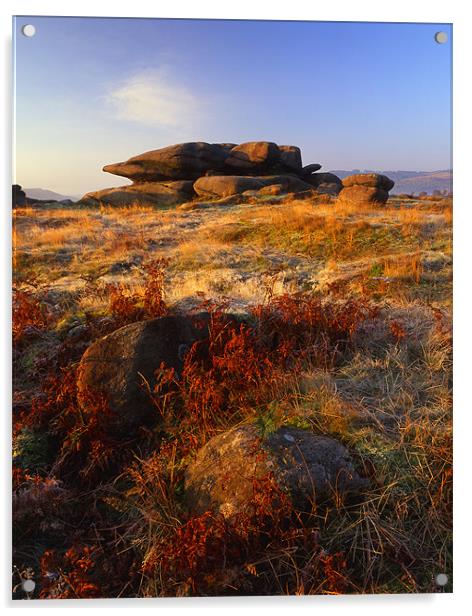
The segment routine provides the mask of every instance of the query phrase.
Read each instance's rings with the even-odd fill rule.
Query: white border
[[[372,609],[386,615],[405,610],[445,616],[453,601],[458,614],[469,603],[467,591],[472,582],[470,578],[471,533],[468,522],[470,511],[467,497],[471,493],[467,451],[472,434],[470,417],[472,413],[468,383],[471,379],[469,366],[471,345],[470,334],[471,304],[468,291],[471,285],[470,238],[471,232],[472,191],[466,184],[471,174],[470,139],[470,111],[472,107],[468,85],[471,53],[467,3],[463,0],[392,0],[388,3],[377,0],[335,0],[321,4],[314,1],[293,0],[278,4],[255,0],[239,0],[235,2],[204,0],[162,2],[139,0],[133,2],[86,0],[67,2],[56,0],[4,0],[0,8],[0,21],[2,48],[5,53],[1,66],[4,91],[1,101],[3,109],[3,135],[11,136],[11,15],[42,15],[264,19],[351,21],[431,22],[454,24],[454,161],[455,346],[455,389],[454,396],[455,418],[454,456],[455,472],[454,496],[455,502],[454,595],[413,596],[262,598],[127,600],[104,600],[45,602],[10,602],[10,571],[9,552],[4,548],[1,562],[2,602],[5,607],[18,610],[63,608],[90,609],[91,613],[123,609],[139,611],[149,608],[175,612],[190,609],[195,613],[220,610],[230,613],[268,609],[276,614],[288,609],[311,613],[321,608],[332,613],[364,614]],[[9,259],[11,180],[11,139],[5,139],[1,154],[0,170],[4,181],[0,251],[2,267],[1,324],[0,336],[3,346],[0,390],[5,401],[1,423],[2,501],[1,511],[4,533],[2,544],[9,547],[10,493],[9,485],[10,461],[10,410],[9,406],[11,379],[9,371],[10,343]]]

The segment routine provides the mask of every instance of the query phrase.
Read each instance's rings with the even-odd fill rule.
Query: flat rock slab
[[[114,206],[123,206],[135,203],[147,205],[166,206],[171,206],[183,203],[187,201],[194,196],[193,185],[193,181],[169,181],[167,182],[146,182],[92,192],[87,193],[82,197],[81,202],[92,205],[104,204]]]
[[[174,145],[163,148],[146,152],[122,162],[107,165],[102,169],[107,172],[129,178],[136,182],[172,179],[185,179],[189,180],[196,179],[209,170],[223,168],[230,149],[227,144],[211,144],[204,142],[188,142]]]

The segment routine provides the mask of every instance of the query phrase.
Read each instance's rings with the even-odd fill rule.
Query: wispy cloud
[[[165,128],[183,128],[195,122],[202,113],[202,104],[198,97],[183,85],[178,83],[167,68],[158,70],[146,70],[130,76],[119,83],[112,84],[105,97],[106,101],[112,112],[118,119],[141,123],[149,126]]]

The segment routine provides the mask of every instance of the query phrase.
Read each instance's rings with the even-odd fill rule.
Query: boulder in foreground
[[[234,428],[211,439],[198,453],[195,460],[187,468],[185,482],[185,497],[188,508],[197,515],[210,510],[220,513],[227,518],[243,513],[252,515],[254,511],[254,481],[261,480],[270,473],[283,491],[288,492],[296,508],[310,510],[312,505],[327,501],[338,495],[356,494],[366,486],[366,481],[359,476],[347,449],[340,442],[325,436],[318,436],[308,431],[292,427],[281,427],[264,440],[260,439],[255,425],[247,425]]]
[[[162,362],[179,372],[182,368],[185,354],[194,342],[203,338],[207,335],[206,327],[197,327],[193,319],[182,316],[167,316],[161,318],[135,323],[125,326],[94,342],[85,352],[80,362],[78,374],[78,399],[86,417],[91,394],[101,394],[105,396],[111,412],[111,422],[116,429],[122,431],[131,430],[155,416],[156,412],[146,390],[153,389],[156,383],[155,371],[159,369]],[[205,323],[207,314],[196,315],[195,322]]]

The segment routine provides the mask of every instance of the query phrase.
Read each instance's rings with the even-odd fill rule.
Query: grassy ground
[[[34,577],[41,597],[239,594],[436,592],[435,575],[446,572],[450,580],[444,591],[452,590],[452,531],[451,527],[452,421],[451,393],[452,207],[449,199],[390,199],[386,207],[340,205],[325,196],[316,200],[223,205],[185,211],[145,208],[33,208],[14,211],[14,284],[15,288],[14,361],[15,585],[24,576]],[[224,408],[217,408],[204,425],[185,422],[185,407],[176,406],[164,431],[151,428],[126,442],[109,442],[79,426],[73,395],[73,369],[89,342],[129,321],[152,316],[146,307],[151,290],[161,294],[170,312],[185,312],[200,304],[204,298],[233,312],[248,313],[256,304],[272,314],[279,307],[292,306],[291,323],[306,318],[301,306],[344,307],[348,301],[363,309],[331,362],[307,357],[293,369],[276,369],[241,401],[229,388]],[[181,500],[183,470],[200,445],[219,431],[254,418],[270,424],[292,424],[340,439],[354,455],[361,473],[372,481],[370,490],[356,504],[339,503],[298,516],[296,511],[269,532],[259,519],[244,528],[221,529],[216,521],[187,519]],[[176,547],[180,544],[196,555],[190,563]],[[90,471],[99,460],[100,474]],[[154,271],[148,264],[162,258]],[[322,327],[333,327],[327,316]],[[102,583],[112,575],[115,584]],[[222,564],[221,551],[229,554]]]

